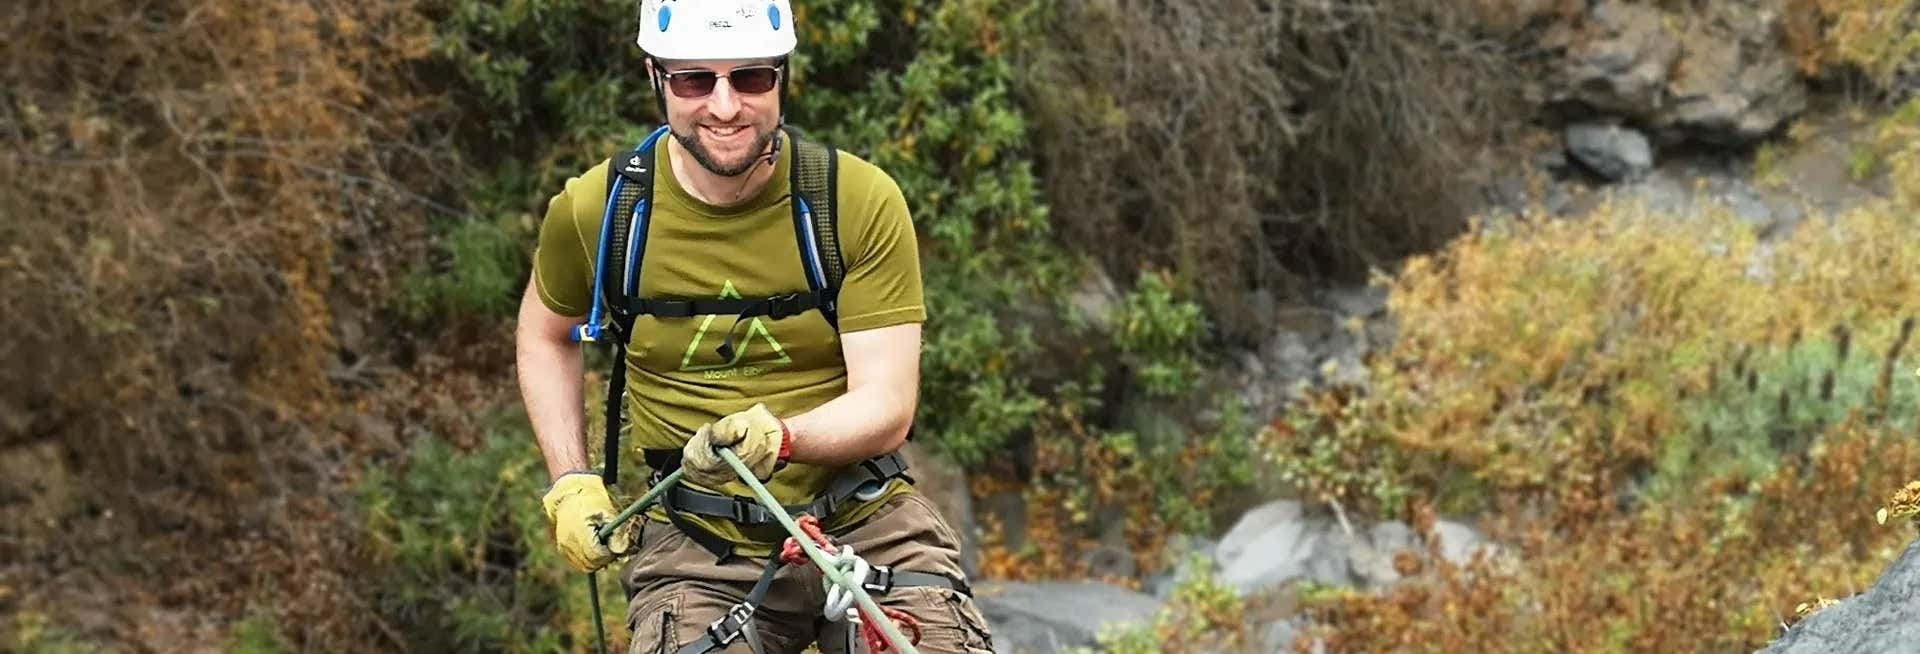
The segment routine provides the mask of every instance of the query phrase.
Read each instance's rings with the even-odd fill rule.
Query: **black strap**
[[[620,434],[624,404],[626,349],[636,315],[622,310],[620,301],[626,297],[625,289],[628,245],[636,210],[650,213],[651,205],[640,200],[651,196],[654,160],[651,149],[644,146],[609,157],[607,182],[610,194],[617,178],[625,178],[618,195],[610,199],[614,204],[608,242],[599,245],[606,253],[604,266],[597,273],[602,291],[602,301],[609,311],[613,330],[609,379],[605,404],[605,425],[603,443],[603,482],[610,486],[618,483]],[[639,251],[644,251],[646,232],[642,230],[634,236]]]
[[[797,240],[804,249],[807,242],[802,232],[809,226],[815,237],[812,255],[820,262],[825,279],[824,286],[817,284],[810,274],[807,278],[809,286],[821,299],[820,310],[829,324],[838,331],[837,295],[846,271],[837,235],[837,200],[833,190],[837,188],[837,154],[834,148],[805,137],[796,129],[789,126],[787,130],[794,145],[793,164],[790,169],[790,190],[804,200],[808,212],[803,214],[800,202],[792,203]]]
[[[757,654],[761,649],[751,634],[751,622],[759,606],[764,602],[776,573],[785,563],[778,557],[771,557],[762,575],[742,602],[732,605],[721,617],[710,623],[702,637],[680,648],[675,654],[704,654],[716,650],[723,649],[744,635],[748,637],[751,647]]]
[[[893,588],[908,587],[931,587],[952,589],[968,596],[972,595],[970,586],[966,581],[943,574],[908,571],[895,571],[889,566],[871,566],[868,576],[860,582],[862,589],[872,594],[884,595]]]

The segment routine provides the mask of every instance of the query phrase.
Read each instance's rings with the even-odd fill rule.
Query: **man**
[[[610,181],[606,162],[571,180],[549,203],[517,325],[518,375],[529,416],[553,482],[543,501],[560,550],[575,569],[592,571],[631,551],[622,576],[634,653],[699,654],[755,641],[768,652],[798,652],[817,640],[826,652],[842,652],[851,642],[845,622],[823,618],[826,588],[820,571],[810,566],[781,567],[748,620],[733,620],[787,533],[752,503],[752,494],[716,452],[730,447],[787,507],[811,507],[830,536],[876,567],[874,601],[907,614],[919,629],[921,652],[991,652],[989,629],[972,602],[958,559],[958,537],[899,470],[878,466],[905,441],[914,415],[924,306],[914,229],[902,194],[888,174],[851,154],[834,153],[838,246],[844,271],[832,313],[817,309],[790,316],[746,315],[637,316],[627,342],[624,441],[643,454],[656,476],[682,466],[686,475],[632,535],[599,543],[594,530],[618,512],[586,456],[582,358],[570,335],[594,302],[596,259]],[[809,289],[789,178],[798,144],[782,126],[788,56],[797,42],[788,0],[644,0],[638,40],[671,133],[653,148],[651,205],[644,230],[636,297],[718,300],[777,296]]]

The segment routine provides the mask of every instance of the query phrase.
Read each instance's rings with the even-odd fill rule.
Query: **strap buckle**
[[[724,648],[742,636],[755,612],[755,607],[750,604],[743,602],[731,606],[723,616],[709,624],[706,631],[719,648]]]
[[[764,508],[754,501],[740,496],[732,496],[732,519],[737,523],[745,525],[757,525],[766,522],[768,517]]]
[[[773,320],[779,320],[796,315],[805,310],[801,308],[801,296],[797,293],[790,293],[786,295],[770,297],[766,299],[767,311],[766,315]]]
[[[893,573],[890,566],[872,565],[869,573],[861,584],[862,589],[873,593],[886,594],[893,586]]]

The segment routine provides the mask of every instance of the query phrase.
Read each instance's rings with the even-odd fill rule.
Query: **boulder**
[[[1653,145],[1644,133],[1615,125],[1588,123],[1579,123],[1567,127],[1565,134],[1567,148],[1572,156],[1594,172],[1612,181],[1634,180],[1644,178],[1654,167]]]
[[[1150,596],[1111,585],[1089,582],[984,582],[975,585],[976,602],[992,629],[995,648],[999,654],[1049,654],[1070,648],[1092,646],[1103,631],[1148,622],[1157,615],[1162,603]]]
[[[1557,102],[1582,106],[1590,113],[1616,118],[1649,128],[1663,143],[1689,140],[1726,145],[1748,144],[1761,139],[1807,109],[1808,92],[1779,33],[1781,16],[1777,0],[1751,0],[1719,4],[1694,17],[1667,12],[1652,4],[1604,0],[1595,5],[1581,27],[1557,30],[1546,42],[1547,47],[1562,50],[1564,56],[1550,97]]]
[[[1243,516],[1222,539],[1216,553],[1220,583],[1243,593],[1259,593],[1295,580],[1306,579],[1329,585],[1349,586],[1353,584],[1350,568],[1351,542],[1337,524],[1326,518],[1305,516],[1302,505],[1294,500],[1280,500],[1257,507]]]
[[[1794,625],[1760,654],[1904,654],[1920,651],[1920,541],[1916,541],[1891,565],[1874,586],[1863,593],[1817,612]]]

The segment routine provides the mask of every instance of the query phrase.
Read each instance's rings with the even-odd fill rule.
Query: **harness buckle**
[[[732,498],[732,520],[739,524],[756,525],[766,522],[765,510],[752,500],[737,496]]]
[[[869,573],[861,584],[862,589],[873,593],[884,594],[891,590],[893,583],[893,573],[890,566],[872,565]]]
[[[755,612],[755,607],[747,603],[743,602],[731,606],[723,616],[709,624],[706,631],[718,647],[723,648],[742,636]]]

